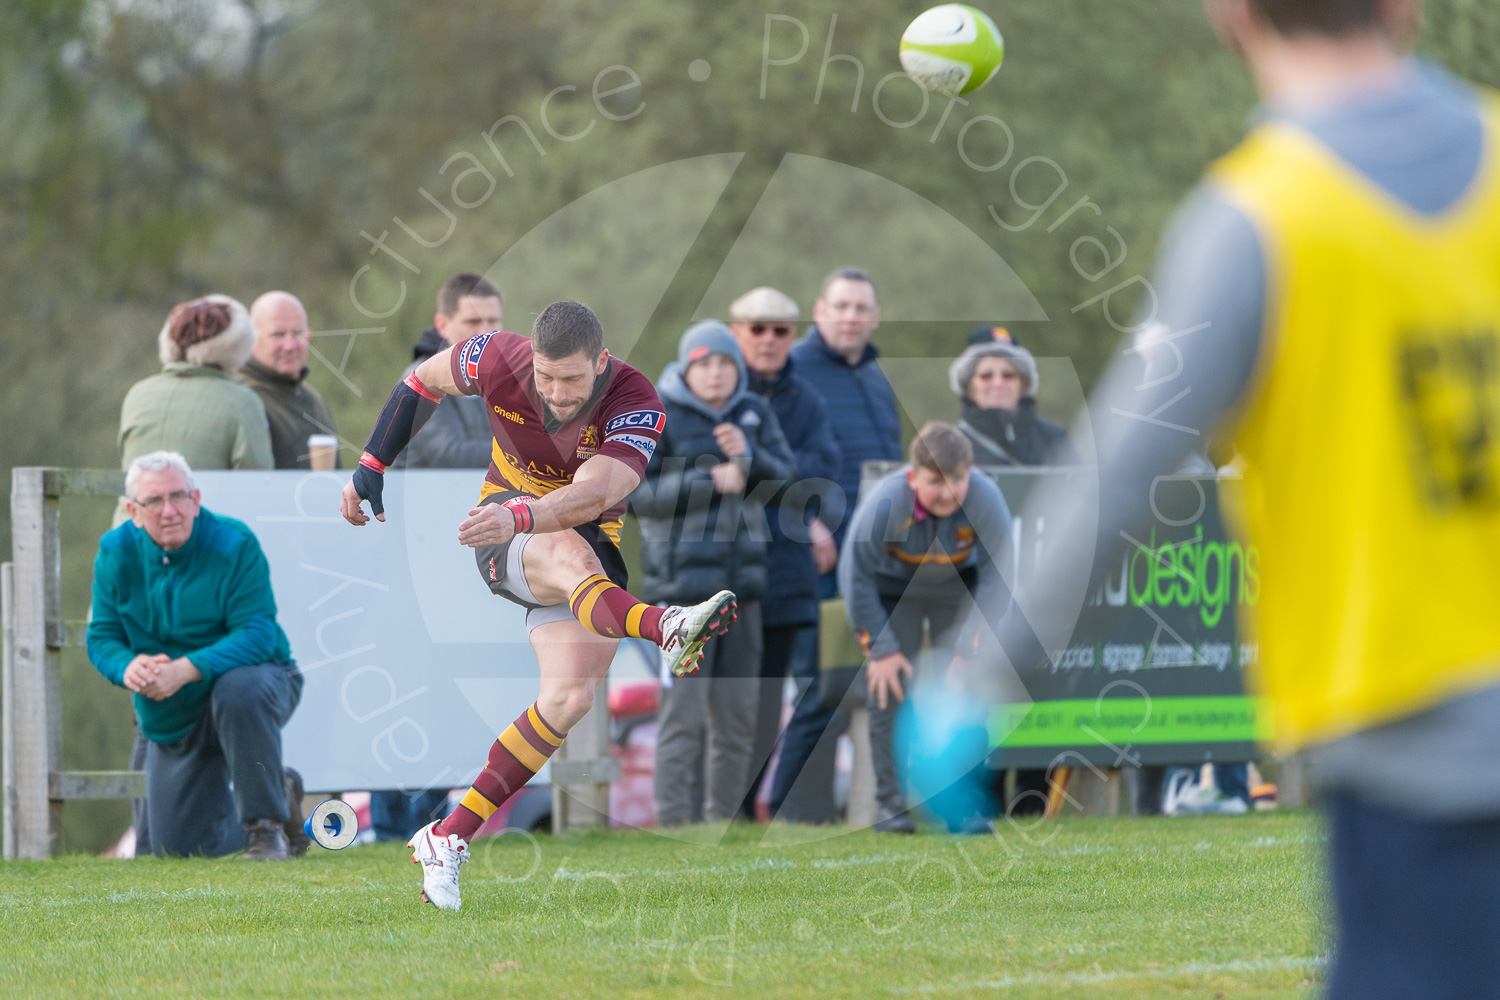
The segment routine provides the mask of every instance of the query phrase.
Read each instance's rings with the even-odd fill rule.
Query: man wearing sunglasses
[[[837,551],[831,531],[815,518],[802,514],[802,529],[790,511],[783,516],[778,507],[770,506],[766,512],[771,535],[767,551],[767,585],[761,600],[763,641],[752,781],[741,808],[744,818],[756,817],[755,805],[765,766],[775,744],[780,722],[782,680],[789,669],[800,678],[812,670],[810,656],[794,657],[799,635],[808,630],[812,634],[802,642],[815,651],[818,615],[817,576],[837,566]],[[729,305],[730,325],[749,370],[749,391],[763,397],[772,407],[796,459],[798,482],[835,479],[841,459],[825,404],[818,392],[796,375],[789,354],[796,337],[800,311],[795,301],[777,289],[761,286],[742,295]],[[805,491],[796,487],[782,497],[801,514],[806,510]]]
[[[282,765],[281,731],[299,702],[304,679],[291,658],[288,640],[277,622],[268,564],[255,536],[243,523],[204,510],[187,461],[176,452],[158,451],[134,458],[125,476],[129,521],[102,536],[94,568],[92,614],[86,642],[90,661],[107,680],[132,692],[140,729],[146,738],[146,822],[151,850],[158,855],[222,855],[243,850],[247,860],[280,860],[307,850],[300,808],[301,778]]]

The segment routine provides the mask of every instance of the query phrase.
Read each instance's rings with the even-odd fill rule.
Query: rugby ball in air
[[[903,34],[899,46],[899,58],[904,71],[927,91],[950,97],[970,93],[990,80],[1000,68],[1004,52],[1003,38],[994,21],[985,13],[969,5],[950,3],[931,8],[912,21]]]

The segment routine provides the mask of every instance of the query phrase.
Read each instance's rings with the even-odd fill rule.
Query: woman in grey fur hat
[[[122,404],[119,438],[122,469],[138,456],[161,449],[181,453],[193,470],[274,468],[266,411],[256,392],[232,380],[233,373],[250,358],[255,336],[245,305],[226,295],[214,294],[174,306],[158,337],[158,351],[163,370],[133,385]]]
[[[971,344],[950,367],[950,386],[961,402],[962,418],[957,424],[973,445],[976,466],[1076,465],[1078,457],[1063,426],[1038,415],[1035,397],[1038,381],[1037,366],[1031,353],[1006,336],[998,336]]]

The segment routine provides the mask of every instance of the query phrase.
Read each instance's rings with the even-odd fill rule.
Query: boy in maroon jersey
[[[354,526],[369,522],[360,504],[367,499],[376,519],[383,521],[383,473],[444,395],[481,395],[488,405],[494,438],[491,464],[477,505],[459,526],[458,541],[475,549],[479,568],[492,592],[528,608],[527,626],[540,668],[540,697],[493,744],[485,768],[450,816],[421,829],[408,843],[423,869],[423,899],[445,909],[459,910],[458,871],[469,858],[467,840],[490,815],[537,772],[589,707],[623,636],[646,638],[660,645],[674,674],[692,673],[710,635],[726,633],[737,606],[729,590],[691,607],[654,608],[625,592],[626,569],[617,545],[625,498],[639,483],[666,421],[661,403],[649,379],[606,352],[598,317],[580,302],[557,302],[542,310],[529,338],[499,330],[475,336],[428,358],[392,391],[341,501],[342,515]]]

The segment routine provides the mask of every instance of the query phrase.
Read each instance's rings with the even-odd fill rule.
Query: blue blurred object
[[[985,706],[970,696],[937,683],[918,685],[897,715],[895,745],[898,761],[905,757],[910,785],[917,801],[944,823],[951,833],[989,829],[985,819],[995,815],[998,808],[984,764],[990,750]]]

